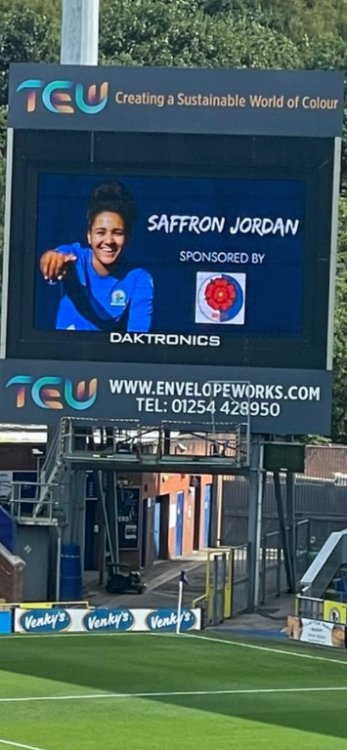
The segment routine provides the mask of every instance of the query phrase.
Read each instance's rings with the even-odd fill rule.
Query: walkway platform
[[[206,551],[197,551],[188,556],[172,560],[155,562],[151,567],[143,573],[143,581],[146,585],[146,590],[141,594],[110,594],[105,590],[105,586],[98,584],[97,573],[92,571],[85,573],[85,580],[86,586],[84,595],[91,605],[101,607],[158,608],[175,607],[177,603],[180,573],[183,569],[187,573],[188,582],[183,591],[183,606],[192,607],[192,601],[203,594],[205,590],[206,562],[207,556]],[[281,597],[268,600],[266,604],[259,607],[257,612],[239,614],[218,626],[218,631],[238,632],[248,634],[281,635],[286,626],[287,616],[294,613],[294,597],[291,593]]]

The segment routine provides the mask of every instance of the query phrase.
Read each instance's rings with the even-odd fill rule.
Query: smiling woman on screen
[[[118,182],[99,184],[93,191],[89,200],[87,215],[87,236],[88,246],[84,247],[77,243],[59,246],[53,250],[47,250],[40,259],[40,269],[46,281],[52,283],[60,282],[61,294],[55,325],[55,329],[83,331],[87,330],[145,332],[150,330],[153,306],[153,281],[151,276],[144,268],[132,268],[123,255],[136,215],[136,209],[132,196],[124,185]]]

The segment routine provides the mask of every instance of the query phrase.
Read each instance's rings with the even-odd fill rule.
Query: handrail
[[[192,605],[194,609],[198,604],[200,602],[206,599],[207,597],[207,593],[205,592],[204,594],[196,598],[192,601]]]
[[[90,607],[89,601],[85,600],[70,601],[54,602],[4,602],[0,600],[0,610],[3,609],[13,608],[16,607],[24,609],[48,609],[56,607],[63,608],[67,608],[70,606],[75,606],[77,605],[81,608],[92,609],[96,608],[94,606]]]

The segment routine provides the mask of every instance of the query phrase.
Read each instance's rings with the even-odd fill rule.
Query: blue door
[[[15,550],[17,526],[16,522],[12,516],[0,505],[0,543],[4,545],[7,549],[14,554]]]
[[[208,547],[209,543],[210,523],[211,507],[212,485],[205,485],[204,494],[204,522],[203,545],[204,547]]]
[[[184,492],[177,493],[176,528],[175,553],[176,557],[182,555],[183,539],[184,500]]]
[[[160,501],[156,501],[154,505],[153,533],[153,555],[154,559],[160,559],[160,542],[161,520],[161,505]]]

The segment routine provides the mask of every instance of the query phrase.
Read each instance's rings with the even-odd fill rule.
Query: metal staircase
[[[38,518],[42,512],[45,503],[50,501],[57,502],[59,493],[58,489],[61,483],[62,474],[64,471],[64,456],[67,428],[67,419],[61,419],[53,438],[48,447],[48,451],[43,465],[40,472],[38,501],[33,510],[33,517]]]
[[[30,482],[16,481],[12,482],[11,493],[8,504],[8,510],[13,518],[21,525],[63,526],[66,520],[66,504],[64,491],[66,483],[64,475],[66,467],[64,461],[64,452],[66,437],[67,420],[61,419],[53,438],[50,443],[46,457],[36,482]],[[32,489],[33,498],[27,499],[26,493],[29,484]]]

